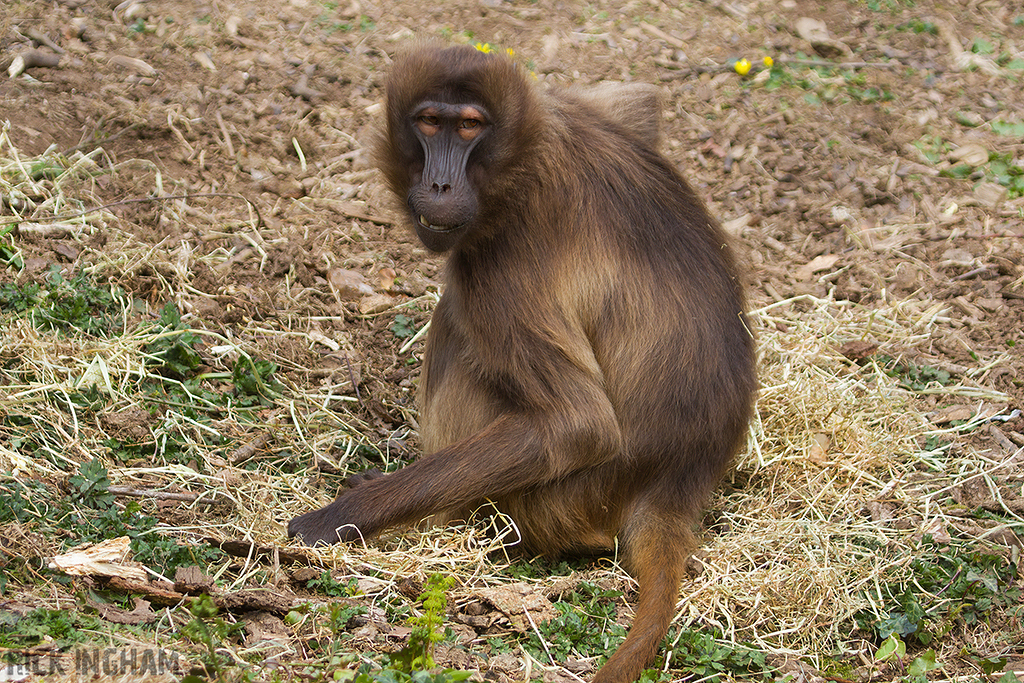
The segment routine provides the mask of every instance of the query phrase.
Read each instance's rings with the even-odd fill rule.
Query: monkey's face
[[[407,201],[418,237],[428,249],[437,252],[447,251],[456,245],[472,224],[478,212],[478,195],[471,181],[469,170],[473,150],[491,134],[491,122],[484,107],[474,104],[455,104],[427,99],[415,107],[408,121],[413,134],[420,143],[423,153],[422,171],[412,174]]]

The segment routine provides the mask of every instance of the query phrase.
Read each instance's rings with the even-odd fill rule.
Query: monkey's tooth
[[[424,215],[420,215],[418,218],[420,224],[425,227],[432,230],[442,232],[446,232],[452,229],[451,227],[447,226],[436,225],[429,222]]]

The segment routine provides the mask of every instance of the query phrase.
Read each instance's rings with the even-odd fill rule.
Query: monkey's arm
[[[557,399],[544,402],[551,410],[503,414],[482,430],[420,459],[395,473],[365,482],[341,494],[334,502],[325,507],[293,519],[288,526],[288,537],[301,536],[305,544],[332,543],[370,537],[388,528],[417,522],[432,514],[464,507],[563,477],[572,472],[613,458],[621,451],[621,436],[615,414],[603,390],[577,368],[565,371],[577,379],[572,384],[563,376]]]

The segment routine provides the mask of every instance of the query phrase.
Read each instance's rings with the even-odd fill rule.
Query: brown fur
[[[657,120],[652,90],[633,86],[596,93],[570,90],[542,91],[511,61],[466,47],[445,48],[420,47],[397,59],[387,85],[388,128],[378,158],[391,188],[403,201],[428,175],[420,142],[410,132],[412,117],[425,100],[476,105],[488,114],[486,136],[471,152],[466,171],[478,207],[464,226],[444,236],[450,251],[443,296],[433,316],[420,386],[421,435],[426,455],[398,472],[362,483],[328,506],[293,520],[288,532],[309,542],[347,540],[442,513],[458,514],[491,500],[518,523],[526,550],[550,556],[611,551],[617,546],[639,585],[639,605],[629,637],[594,678],[597,683],[631,682],[650,664],[673,616],[685,560],[693,545],[692,529],[701,507],[743,440],[756,386],[752,338],[745,325],[743,293],[725,235],[689,186],[656,150]]]

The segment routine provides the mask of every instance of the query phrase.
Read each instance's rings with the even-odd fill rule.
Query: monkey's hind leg
[[[662,516],[648,512],[640,520],[631,522],[624,531],[626,558],[630,569],[638,583],[639,600],[633,623],[625,640],[593,678],[593,683],[629,683],[638,679],[643,670],[651,665],[673,618],[686,560],[693,545],[693,537],[686,519],[674,515]]]

